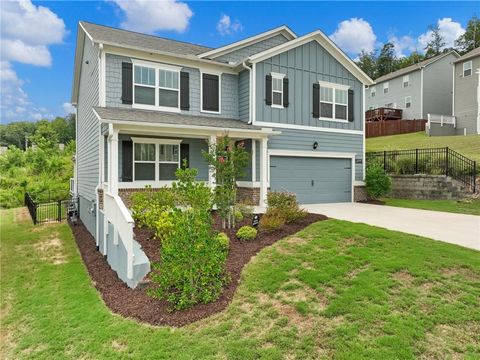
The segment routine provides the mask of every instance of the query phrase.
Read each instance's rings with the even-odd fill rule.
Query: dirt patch
[[[351,280],[357,277],[359,273],[360,273],[368,269],[369,265],[368,264],[354,269],[347,274],[347,278]]]
[[[410,285],[416,279],[406,270],[400,270],[393,274],[394,279],[405,285]]]
[[[186,310],[169,312],[167,302],[152,298],[147,295],[148,288],[153,287],[151,283],[142,288],[130,289],[121,281],[110,267],[100,252],[96,250],[95,240],[80,221],[75,225],[71,225],[72,230],[82,257],[94,285],[100,293],[107,306],[115,313],[147,323],[157,325],[182,326],[200,320],[225,309],[232,299],[239,282],[241,273],[246,263],[262,249],[285,237],[289,236],[301,230],[312,223],[327,219],[324,215],[309,214],[306,218],[296,223],[285,225],[281,230],[270,233],[260,233],[254,241],[247,242],[237,239],[235,235],[235,229],[225,230],[230,239],[230,249],[225,269],[230,273],[231,281],[224,289],[218,300],[207,304],[198,304]],[[158,262],[160,258],[160,241],[156,240],[151,231],[135,228],[136,239],[140,244],[151,262]],[[243,225],[251,224],[251,219],[247,219],[237,224],[237,228]],[[218,230],[220,229],[220,219],[215,217],[214,227]]]
[[[112,347],[115,351],[122,352],[126,351],[128,347],[123,343],[119,341],[115,340],[113,340],[111,344]]]
[[[66,263],[67,259],[66,255],[64,251],[62,243],[58,236],[60,235],[56,232],[51,235],[49,239],[42,241],[38,243],[34,244],[33,248],[38,254],[41,260],[50,262],[55,265]]]
[[[30,220],[31,221],[30,215],[27,207],[21,207],[23,208],[19,208],[14,211],[14,222],[19,223],[26,222]]]
[[[447,268],[443,268],[440,272],[444,277],[450,278],[455,276],[459,276],[469,281],[480,281],[480,274],[475,272],[472,270],[468,268],[460,267],[451,267]]]

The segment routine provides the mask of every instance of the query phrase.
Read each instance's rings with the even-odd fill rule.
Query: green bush
[[[255,239],[255,238],[257,235],[257,230],[254,228],[250,226],[242,226],[236,233],[237,238],[248,241]]]
[[[392,182],[390,177],[385,172],[382,166],[378,164],[372,164],[367,167],[366,171],[365,182],[367,194],[369,198],[373,199],[377,199],[386,195],[390,192]]]
[[[235,206],[237,211],[240,211],[243,217],[244,218],[248,218],[252,216],[253,214],[254,209],[253,206],[245,203],[237,203]]]
[[[154,224],[155,236],[163,242],[163,241],[171,235],[174,228],[174,222],[173,216],[171,211],[166,210],[162,212],[161,212],[158,219],[156,220]]]
[[[285,219],[282,212],[275,208],[268,210],[262,217],[261,217],[259,225],[261,230],[267,232],[272,232],[278,230],[284,226],[285,224]]]
[[[286,223],[291,223],[297,221],[306,217],[308,213],[304,210],[300,208],[296,198],[296,194],[285,192],[269,192],[267,195],[267,211],[275,209],[281,214],[280,216],[284,219]]]
[[[224,251],[228,251],[230,242],[228,235],[225,233],[221,232],[217,234],[216,239],[219,243],[221,247]]]
[[[211,209],[213,202],[213,195],[211,189],[203,182],[199,182],[195,180],[199,170],[195,168],[186,168],[187,164],[185,159],[184,164],[184,168],[178,168],[175,174],[178,181],[174,182],[172,188],[177,204],[185,208],[190,207],[196,209]]]
[[[155,230],[158,222],[164,212],[169,212],[175,207],[175,199],[172,190],[165,187],[157,190],[149,189],[149,188],[145,191],[134,193],[131,198],[131,204],[132,216],[136,222],[140,227],[146,227]]]
[[[244,218],[244,217],[241,211],[239,210],[235,210],[234,214],[235,218],[235,221],[238,222],[242,221]]]

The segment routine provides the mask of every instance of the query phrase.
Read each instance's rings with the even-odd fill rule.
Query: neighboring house
[[[252,163],[247,167],[245,178],[238,182],[240,196],[263,207],[268,189],[294,191],[301,203],[348,202],[364,195],[364,88],[374,83],[320,30],[298,38],[288,27],[283,26],[217,49],[81,22],[78,29],[72,101],[77,110],[77,151],[73,192],[79,197],[79,217],[95,238],[99,249],[122,280],[133,288],[149,270],[149,261],[133,237],[133,222],[128,209],[131,194],[148,186],[155,188],[172,185],[175,171],[184,159],[199,171],[198,178],[215,187],[214,177],[202,155],[202,151],[208,151],[207,141],[212,143],[226,132],[232,138],[245,141]]]
[[[452,63],[460,56],[454,51],[450,51],[445,53],[401,69],[380,77],[375,80],[375,84],[366,89],[366,109],[389,108],[402,109],[402,119],[427,119],[428,114],[452,114],[452,82],[451,69]]]
[[[453,114],[455,117],[457,129],[465,129],[465,134],[480,134],[480,48],[476,48],[454,61],[453,68],[453,87],[454,91],[453,104]]]

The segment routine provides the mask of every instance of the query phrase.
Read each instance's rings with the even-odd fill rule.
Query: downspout
[[[420,89],[421,93],[420,100],[420,110],[421,114],[420,115],[422,119],[424,118],[423,109],[423,97],[424,93],[423,84],[424,66],[422,67],[421,68],[421,76]]]
[[[98,182],[95,188],[96,204],[95,203],[96,208],[95,210],[96,232],[95,237],[97,250],[99,246],[100,237],[99,228],[100,223],[99,220],[99,212],[100,210],[99,205],[100,199],[99,195],[99,191],[102,187],[103,190],[102,182],[103,174],[103,142],[101,128],[101,124],[98,120],[98,148],[99,152],[98,159]],[[97,46],[99,47],[98,54],[98,77],[99,75],[98,88],[99,95],[98,97],[100,106],[105,106],[104,102],[105,96],[105,88],[104,86],[105,82],[104,59],[103,44],[101,43]]]
[[[252,104],[253,106],[252,99],[252,92],[253,84],[252,73],[252,69],[248,66],[247,66],[245,61],[241,64],[243,68],[249,71],[249,115],[248,124],[252,124]]]
[[[480,69],[479,67],[476,71],[477,75],[478,74],[477,93],[477,134],[480,134]]]
[[[452,63],[452,116],[455,116],[455,63]]]

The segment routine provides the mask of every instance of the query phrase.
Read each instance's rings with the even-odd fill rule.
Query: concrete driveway
[[[356,203],[335,203],[333,204],[311,204],[302,206],[310,212],[321,214],[334,218],[354,222],[367,224],[417,235],[466,247],[480,251],[480,216],[469,215],[414,209]]]

